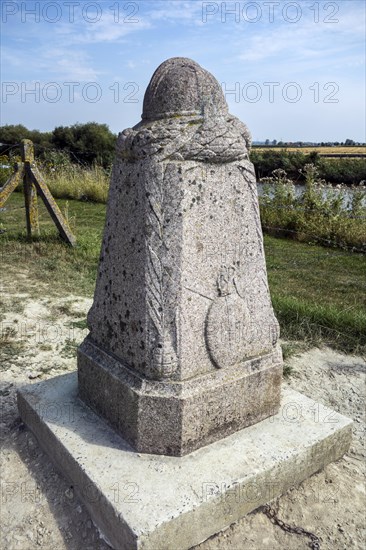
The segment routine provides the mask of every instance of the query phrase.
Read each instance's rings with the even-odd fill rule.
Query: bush
[[[85,163],[90,166],[96,163],[106,168],[110,167],[113,161],[116,142],[116,135],[111,132],[106,124],[101,124],[94,122],[89,122],[84,124],[75,124],[70,127],[57,127],[53,130],[51,140],[54,147],[70,153],[73,161]]]
[[[279,169],[285,170],[288,176],[295,181],[302,179],[299,171],[308,163],[316,163],[318,158],[318,152],[313,152],[307,155],[301,152],[294,152],[283,149],[279,151],[273,150],[260,150],[252,149],[250,156],[255,168],[258,181],[265,177],[271,177],[274,170]]]
[[[348,159],[344,158],[336,158],[332,159],[328,158],[321,158],[318,163],[319,175],[327,181],[338,184],[344,183],[350,185],[354,184],[366,179],[366,163],[365,159],[352,158]]]
[[[366,179],[366,162],[364,159],[352,158],[323,158],[319,156],[318,152],[314,151],[308,154],[296,151],[292,152],[285,149],[279,151],[273,150],[258,150],[254,148],[251,152],[250,157],[255,167],[257,179],[261,180],[266,177],[271,177],[274,170],[279,169],[285,170],[288,176],[294,181],[304,181],[304,176],[303,171],[306,164],[314,164],[317,168],[319,173],[319,177],[330,183],[338,184],[343,183],[348,185],[357,184],[361,181]]]
[[[61,126],[57,127],[51,132],[41,132],[38,130],[28,130],[24,125],[10,125],[0,126],[0,155],[7,153],[15,148],[19,151],[17,147],[22,139],[30,139],[33,143],[36,158],[42,157],[44,153],[48,154],[52,150],[57,152],[61,151],[70,156],[72,162],[81,163],[91,166],[96,163],[107,169],[110,167],[113,161],[117,136],[111,132],[107,125],[94,122],[88,122],[84,124],[77,123],[71,126]]]
[[[366,252],[366,198],[364,181],[352,194],[350,199],[346,198],[345,191],[332,188],[319,178],[319,170],[312,164],[307,164],[300,172],[305,181],[305,192],[299,197],[295,196],[293,183],[288,179],[285,170],[274,170],[272,177],[265,180],[271,187],[264,185],[263,195],[259,198],[261,211],[262,228],[269,233],[279,236],[290,236],[300,241],[317,242],[324,245]]]

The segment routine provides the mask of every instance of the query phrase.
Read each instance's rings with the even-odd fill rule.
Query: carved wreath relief
[[[164,231],[166,210],[164,188],[164,177],[162,173],[159,178],[151,178],[147,204],[147,223],[148,233],[146,245],[147,250],[146,290],[150,357],[149,365],[150,369],[149,376],[154,379],[161,379],[173,376],[178,369],[178,360],[174,344],[176,339],[172,333],[175,326],[174,313],[168,303],[172,293],[171,277],[164,261],[166,247]]]

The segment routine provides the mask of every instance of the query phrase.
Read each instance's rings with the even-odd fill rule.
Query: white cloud
[[[90,58],[85,52],[79,51],[73,51],[68,48],[66,49],[60,48],[48,50],[44,55],[41,62],[45,69],[51,74],[57,75],[57,80],[84,81],[96,81],[100,73],[92,67]]]
[[[351,67],[360,67],[364,62],[364,58],[359,50],[359,41],[363,35],[363,30],[358,17],[348,15],[343,20],[336,24],[314,24],[314,22],[305,21],[291,27],[285,26],[269,26],[266,33],[257,32],[248,38],[242,46],[242,40],[238,38],[238,49],[240,53],[235,57],[240,61],[249,63],[249,68],[252,64],[255,71],[260,67],[262,72],[279,73],[287,72],[300,77],[305,77],[318,74],[338,74]]]
[[[162,0],[164,1],[152,2],[147,2],[146,5],[147,9],[152,3],[154,7],[148,10],[148,15],[153,21],[157,21],[161,20],[166,21],[174,21],[178,23],[202,24],[202,2],[193,0],[189,1],[185,0]]]
[[[148,22],[140,20],[138,22],[121,25],[114,22],[112,17],[109,18],[96,24],[95,26],[87,30],[84,35],[77,36],[73,37],[75,42],[86,43],[118,42],[120,40],[131,34],[135,33],[139,31],[149,29],[152,25]]]

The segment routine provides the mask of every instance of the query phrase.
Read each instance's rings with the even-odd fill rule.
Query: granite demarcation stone
[[[254,168],[249,159],[250,135],[246,126],[229,112],[221,87],[213,76],[189,58],[171,58],[157,68],[146,91],[141,123],[119,135],[109,194],[105,228],[93,305],[88,316],[89,334],[78,350],[79,397],[109,421],[137,451],[178,456],[183,455],[275,414],[279,409],[282,372],[282,354],[278,343],[279,327],[272,308],[268,286]]]

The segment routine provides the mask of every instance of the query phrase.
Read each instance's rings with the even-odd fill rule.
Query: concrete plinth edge
[[[199,543],[238,520],[246,514],[298,484],[330,462],[339,459],[348,449],[351,441],[352,421],[295,391],[283,387],[280,411],[276,415],[183,457],[172,457],[136,453],[120,436],[77,397],[77,374],[73,373],[24,387],[18,393],[18,407],[23,421],[32,431],[45,451],[64,475],[70,480],[94,521],[113,547],[119,550],[128,549],[161,550],[174,548],[185,550]]]

